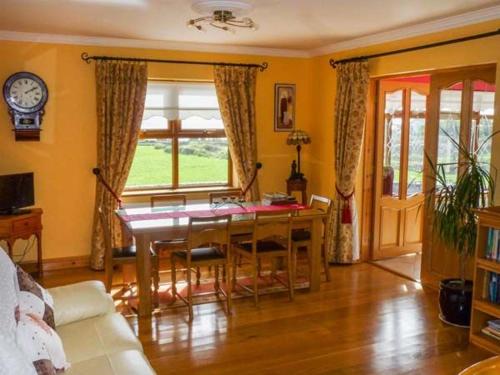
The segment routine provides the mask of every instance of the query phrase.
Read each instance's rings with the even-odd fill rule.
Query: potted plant
[[[481,162],[478,156],[487,143],[497,132],[492,134],[480,144],[476,151],[470,151],[468,145],[451,137],[446,131],[442,130],[445,135],[458,150],[462,160],[458,165],[458,175],[455,182],[451,183],[445,167],[456,163],[446,163],[436,164],[426,155],[427,160],[433,172],[434,186],[431,190],[427,200],[428,208],[433,209],[433,223],[435,233],[446,247],[457,252],[459,256],[460,270],[459,278],[441,279],[439,295],[440,317],[443,321],[460,326],[470,326],[470,321],[472,298],[472,280],[466,280],[466,263],[468,258],[474,254],[477,234],[475,209],[487,207],[492,200],[495,189],[495,179],[490,171],[490,164]]]

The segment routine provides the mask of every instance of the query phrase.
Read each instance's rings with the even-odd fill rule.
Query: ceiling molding
[[[306,58],[331,54],[335,52],[352,50],[358,48],[424,35],[493,20],[500,19],[500,5],[482,9],[401,28],[389,31],[382,32],[331,44],[311,50],[286,49],[202,43],[193,43],[170,41],[131,39],[54,34],[20,32],[14,31],[0,30],[0,40],[15,41],[92,46],[119,47],[131,48],[180,51],[218,53],[264,56],[272,56],[298,58]]]
[[[34,33],[0,30],[0,40],[9,41],[21,41],[28,42],[94,46],[117,47],[149,49],[199,52],[220,53],[265,56],[278,56],[283,57],[306,58],[311,57],[310,52],[303,50],[285,49],[216,44],[202,43],[195,43],[168,41],[117,38],[68,35],[56,34]]]
[[[414,37],[466,26],[483,22],[500,19],[500,5],[499,5],[457,15],[417,24],[416,25],[404,27],[389,31],[377,33],[366,36],[353,39],[328,45],[314,49],[308,51],[311,56],[318,56],[327,55],[335,52],[352,50],[358,48]]]

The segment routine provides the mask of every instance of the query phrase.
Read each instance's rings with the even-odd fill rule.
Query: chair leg
[[[113,276],[114,271],[113,267],[114,266],[110,263],[106,265],[105,273],[106,279],[106,285],[105,285],[107,293],[109,293],[111,292]]]
[[[293,263],[292,256],[291,252],[288,252],[287,263],[288,282],[289,296],[290,300],[293,301],[294,297],[294,293],[295,285],[294,280],[295,282],[294,275],[294,268]]]
[[[214,285],[214,289],[215,289],[217,296],[218,294],[220,289],[219,278],[219,265],[216,265],[214,266],[215,270],[215,275],[214,279],[215,279]]]
[[[297,246],[293,245],[292,246],[292,263],[293,280],[293,284],[295,287],[297,276],[297,264],[298,250]]]
[[[241,255],[237,255],[237,256],[233,256],[232,278],[231,282],[232,286],[232,289],[236,289],[237,273],[237,266],[238,256],[241,260]]]
[[[225,282],[226,282],[226,265],[222,265],[222,281]]]
[[[257,307],[259,306],[258,289],[258,266],[259,260],[254,258],[252,260],[253,286],[254,298],[255,306]]]
[[[177,301],[176,300],[177,295],[176,284],[176,268],[175,259],[173,255],[171,258],[171,276],[172,294],[173,302]]]
[[[232,287],[231,282],[226,282],[225,285],[226,285],[227,305],[227,312],[228,316],[233,314],[232,313]],[[231,262],[232,261],[228,260],[225,265],[225,269],[227,269],[228,275],[230,275],[231,269]]]
[[[329,282],[331,281],[331,278],[329,264],[326,254],[325,247],[326,246],[322,245],[322,253],[324,269],[325,274],[326,278],[326,281]]]
[[[262,267],[261,260],[262,259],[258,258],[257,263],[257,268],[258,272],[257,270],[258,277],[261,277],[261,269]]]
[[[159,287],[160,279],[159,275],[160,263],[160,259],[158,255],[156,255],[156,257],[152,260],[154,261],[153,272],[153,276],[154,292],[153,297],[154,295],[154,301],[155,307],[159,307]]]
[[[193,313],[192,296],[192,290],[191,273],[191,269],[189,266],[187,269],[187,281],[188,285],[187,296],[188,305],[189,313],[189,319],[190,323],[192,321],[194,317]]]
[[[196,285],[199,286],[200,286],[201,273],[200,268],[201,267],[196,267]]]

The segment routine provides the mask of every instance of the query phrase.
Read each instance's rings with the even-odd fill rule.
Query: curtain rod
[[[495,31],[487,32],[479,34],[449,40],[437,42],[419,46],[412,47],[396,50],[369,55],[349,58],[338,60],[334,60],[333,58],[329,60],[330,65],[335,69],[337,65],[350,62],[366,60],[367,59],[380,57],[402,53],[420,50],[430,48],[451,44],[463,42],[472,40],[494,36],[500,34],[500,28]]]
[[[268,63],[264,62],[261,64],[250,64],[238,63],[216,62],[200,61],[178,60],[151,59],[145,58],[120,57],[108,56],[90,56],[84,51],[81,55],[82,60],[90,64],[91,60],[120,61],[148,62],[157,63],[183,64],[200,65],[207,65],[236,66],[253,67],[258,68],[262,72],[268,68]]]

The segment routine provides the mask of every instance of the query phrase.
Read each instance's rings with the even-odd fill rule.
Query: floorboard
[[[295,300],[291,303],[285,293],[263,296],[259,309],[255,308],[252,299],[235,299],[234,314],[228,319],[221,304],[215,303],[197,305],[194,310],[195,320],[190,326],[187,322],[187,312],[185,308],[167,309],[150,319],[141,320],[134,316],[127,318],[143,344],[145,353],[159,374],[382,374],[433,374],[454,375],[467,366],[490,356],[490,354],[468,343],[468,330],[445,325],[438,319],[437,292],[370,264],[366,263],[352,266],[335,266],[331,268],[332,282],[323,284],[317,293],[297,292]],[[47,287],[89,279],[102,278],[103,274],[86,270],[48,272],[43,281]]]

